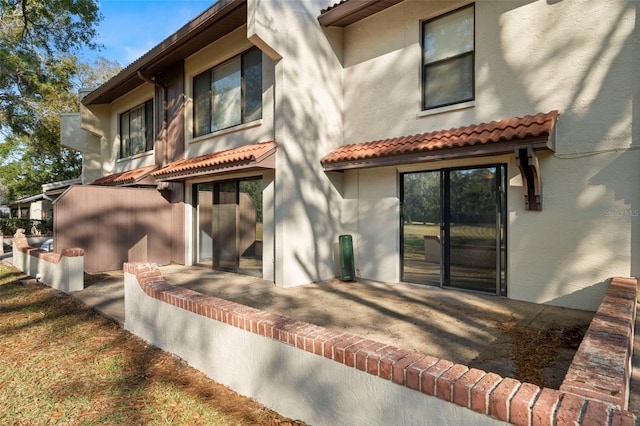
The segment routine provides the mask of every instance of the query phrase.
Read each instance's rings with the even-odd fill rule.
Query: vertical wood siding
[[[54,237],[58,248],[78,247],[85,250],[85,272],[94,272],[120,270],[125,261],[143,261],[164,264],[171,262],[184,264],[184,230],[183,193],[181,185],[173,184],[166,198],[155,189],[90,186],[73,186],[55,202],[54,227]]]

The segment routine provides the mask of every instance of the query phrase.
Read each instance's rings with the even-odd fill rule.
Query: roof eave
[[[135,80],[139,81],[136,87],[145,83],[138,76],[138,71],[143,71],[162,62],[168,53],[178,49],[191,39],[212,25],[221,20],[232,11],[246,4],[246,0],[219,0],[197,17],[192,20],[125,68],[115,76],[84,97],[81,102],[85,105],[108,103],[110,93],[119,86],[128,83],[134,85]]]
[[[379,12],[404,0],[360,0],[356,1],[352,0],[347,0],[324,11],[318,16],[318,20],[321,25],[325,27],[333,26],[344,27]]]

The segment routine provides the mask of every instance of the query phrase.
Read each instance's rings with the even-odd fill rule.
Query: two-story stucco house
[[[640,267],[640,155],[638,137],[640,70],[636,1],[513,1],[341,0],[220,0],[105,84],[83,96],[80,115],[63,116],[63,142],[84,152],[84,185],[71,188],[56,203],[56,244],[85,248],[88,268],[105,270],[129,260],[198,264],[261,277],[285,288],[338,276],[336,253],[340,234],[353,235],[356,276],[391,283],[399,281],[477,291],[528,301],[595,310],[610,277],[636,275]]]

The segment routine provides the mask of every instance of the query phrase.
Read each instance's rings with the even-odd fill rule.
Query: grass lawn
[[[440,226],[437,224],[414,224],[404,224],[404,243],[405,257],[412,259],[420,259],[424,258],[424,236],[440,236]],[[495,227],[463,225],[451,225],[451,240],[452,244],[462,244],[495,245]]]
[[[275,412],[214,382],[179,359],[146,343],[80,303],[68,295],[39,284],[19,284],[24,275],[0,264],[0,402],[0,424],[129,425],[155,424],[174,425],[284,425],[303,424],[282,417]]]

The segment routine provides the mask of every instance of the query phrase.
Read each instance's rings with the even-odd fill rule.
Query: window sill
[[[188,143],[193,144],[198,143],[209,139],[215,137],[223,136],[229,134],[245,130],[251,128],[260,126],[262,123],[262,119],[258,119],[253,121],[217,131],[190,139]]]
[[[151,151],[147,151],[133,155],[128,157],[120,158],[116,160],[116,163],[122,163],[141,158],[143,158],[154,155],[154,150],[149,150]]]
[[[422,111],[417,114],[418,118],[435,115],[443,113],[465,109],[475,107],[475,100],[461,103],[453,105],[443,106],[445,107],[435,108],[431,109]]]

